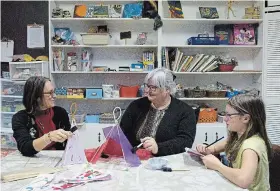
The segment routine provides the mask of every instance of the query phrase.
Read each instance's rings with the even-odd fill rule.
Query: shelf
[[[23,98],[23,96],[19,96],[7,95],[1,95],[2,98]]]
[[[7,82],[12,83],[14,82],[10,79],[1,78],[1,82]]]
[[[176,24],[180,23],[181,25],[184,24],[209,24],[213,25],[220,24],[251,24],[262,23],[263,21],[263,19],[184,19],[168,18],[164,18],[162,19],[163,23],[164,24]]]
[[[263,47],[264,46],[258,45],[168,45],[164,46],[161,47],[163,47],[174,48],[172,47],[177,48],[228,48],[237,49],[241,48],[248,49],[252,49],[254,48],[259,49]]]
[[[52,48],[156,48],[159,46],[157,45],[73,45],[75,46],[71,45],[51,45]]]
[[[21,64],[38,64],[47,62],[49,61],[31,61],[29,62],[9,62],[9,64],[18,64],[16,65]]]
[[[87,72],[79,71],[72,71],[74,72],[68,71],[54,71],[50,73],[53,74],[147,74],[148,72],[149,71],[139,72],[112,72],[114,71],[110,72],[96,71]]]
[[[51,21],[64,21],[62,22],[67,21],[107,21],[111,22],[109,21],[118,22],[154,22],[153,19],[143,18],[139,19],[127,18],[50,18]]]
[[[105,101],[120,101],[135,100],[140,98],[126,98],[122,97],[120,98],[108,98],[94,99],[90,99],[84,98],[80,99],[74,98],[55,98],[58,99],[65,99],[74,100],[72,99],[77,100],[85,100],[100,101],[100,100]],[[202,101],[206,100],[211,101],[217,101],[228,100],[228,98],[213,98],[206,97],[202,98],[179,98],[179,100],[183,100],[183,101],[187,100],[192,101]]]
[[[12,128],[9,128],[1,127],[1,133],[13,133],[13,132]]]
[[[2,112],[1,110],[1,114],[8,114],[12,115],[18,113],[16,112]]]
[[[186,75],[235,75],[250,74],[262,74],[262,72],[260,71],[235,71],[231,72],[172,72],[175,74],[181,75],[179,74]]]

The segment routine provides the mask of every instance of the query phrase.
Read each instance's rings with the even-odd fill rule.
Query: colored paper
[[[75,131],[72,136],[68,139],[67,143],[62,160],[62,165],[69,165],[78,164],[87,163],[87,161],[84,150],[81,145],[80,141],[79,140],[79,135],[78,131]]]
[[[88,159],[90,158],[90,155],[94,156],[89,160],[88,161],[95,164],[100,157],[102,152],[103,153],[112,156],[123,157],[126,162],[127,163],[132,167],[136,167],[140,165],[141,163],[139,157],[135,154],[131,152],[132,148],[132,147],[128,140],[121,129],[118,125],[114,126],[111,126],[103,129],[103,131],[107,141],[104,143],[94,151],[89,150],[86,150],[86,154]],[[93,154],[90,153],[93,152],[95,153]]]

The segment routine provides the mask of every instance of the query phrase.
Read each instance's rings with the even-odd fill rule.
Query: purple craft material
[[[119,126],[120,125],[115,125],[117,126],[113,126],[107,127],[103,129],[104,135],[108,141],[109,137],[110,138],[112,139],[121,146],[123,152],[123,156],[126,162],[132,167],[138,167],[141,163],[141,162],[138,156],[135,154],[131,152],[132,148],[132,146],[124,134],[122,130]],[[107,147],[110,147],[110,144],[108,144]]]

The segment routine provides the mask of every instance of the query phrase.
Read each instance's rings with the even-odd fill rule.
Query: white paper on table
[[[14,53],[14,41],[12,40],[8,40],[6,41],[1,41],[1,62],[8,62],[12,61],[12,57]]]
[[[27,25],[27,47],[30,48],[44,48],[45,46],[44,26],[45,25],[39,25],[33,24],[35,25]]]

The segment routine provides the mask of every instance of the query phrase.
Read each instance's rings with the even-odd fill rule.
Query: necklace
[[[41,122],[38,120],[37,120],[40,125],[42,129],[44,129],[44,125],[41,123],[43,122]]]

